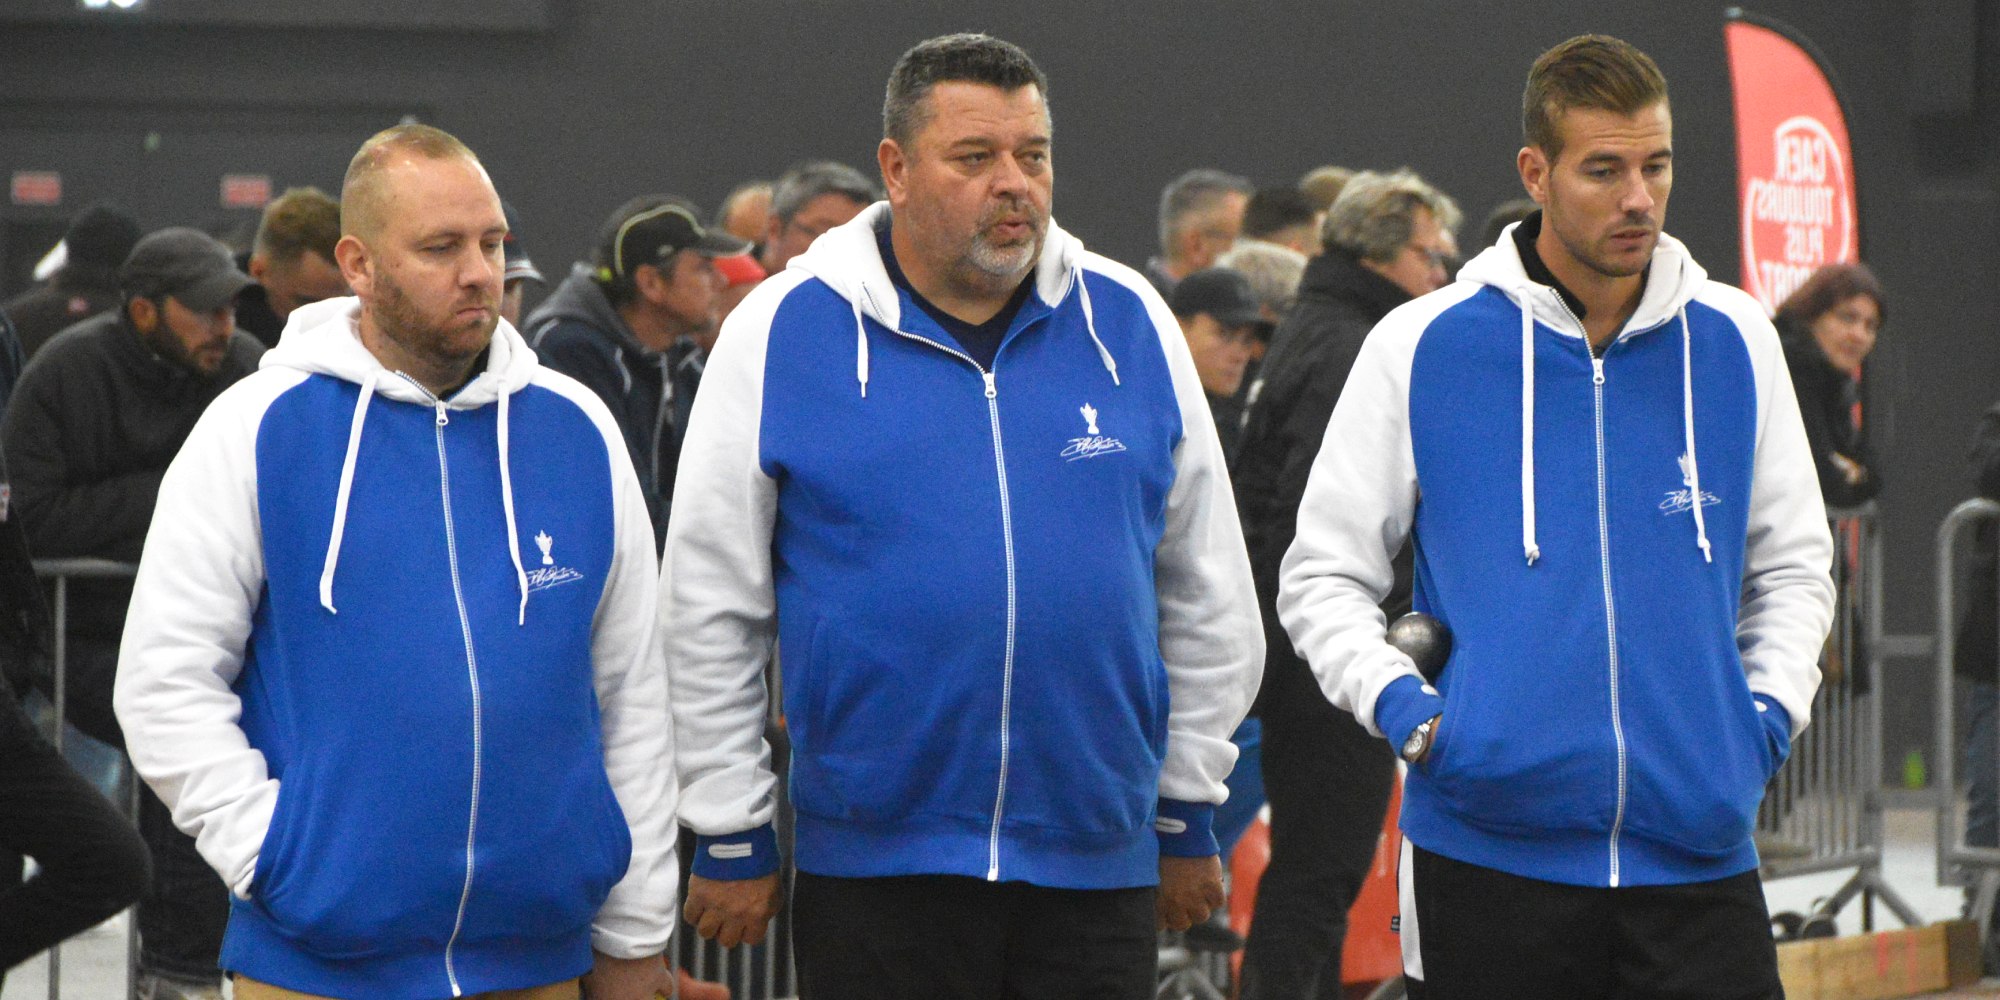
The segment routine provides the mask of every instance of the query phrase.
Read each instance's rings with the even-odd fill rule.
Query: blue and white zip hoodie
[[[1750,296],[1709,280],[1678,241],[1662,235],[1636,312],[1598,359],[1556,290],[1528,279],[1510,232],[1466,266],[1457,283],[1392,311],[1367,338],[1319,450],[1282,572],[1279,617],[1331,700],[1398,747],[1419,722],[1443,713],[1430,753],[1408,773],[1401,828],[1416,845],[1458,860],[1545,881],[1600,887],[1687,883],[1724,877],[1756,867],[1750,829],[1764,786],[1807,721],[1832,608],[1831,544],[1811,456],[1776,333]],[[1416,607],[1440,618],[1454,633],[1453,650],[1435,689],[1425,686],[1407,657],[1386,644],[1378,601],[1391,584],[1390,558],[1408,536],[1414,542]]]
[[[315,995],[421,1000],[554,983],[590,970],[592,947],[619,958],[659,954],[671,929],[676,883],[665,678],[655,653],[656,563],[646,506],[617,427],[594,393],[539,364],[511,325],[499,323],[482,372],[446,401],[379,363],[357,338],[358,299],[341,298],[297,309],[278,347],[207,410],[163,479],[124,634],[114,702],[136,767],[235,893],[221,965],[251,978]]]
[[[764,670],[781,649],[799,869],[833,877],[952,874],[1070,888],[1154,885],[1161,854],[1213,855],[1209,821],[1236,755],[1228,739],[1258,687],[1263,652],[1254,592],[1221,452],[1185,342],[1167,307],[1136,272],[1090,253],[1051,222],[1033,285],[985,371],[886,275],[874,229],[888,224],[886,202],[828,233],[731,313],[708,365],[684,445],[668,537],[661,620],[674,690],[683,822],[699,834],[695,872],[716,878],[751,878],[775,867]]]

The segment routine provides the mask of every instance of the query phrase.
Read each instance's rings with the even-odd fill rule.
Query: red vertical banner
[[[1742,286],[1770,313],[1822,264],[1858,261],[1860,244],[1854,166],[1844,113],[1826,71],[1797,34],[1773,22],[1732,9],[1725,34],[1734,97],[1741,228]]]

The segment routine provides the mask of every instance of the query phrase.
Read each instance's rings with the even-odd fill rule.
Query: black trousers
[[[229,914],[230,894],[218,875],[197,852],[194,839],[175,827],[168,809],[149,788],[141,788],[137,827],[152,857],[153,876],[139,902],[137,919],[140,935],[140,971],[163,974],[180,980],[214,982],[220,981],[219,954]],[[71,633],[68,649],[66,714],[78,729],[122,751],[125,743],[112,708],[112,686],[116,670],[118,642],[115,638]]]
[[[0,682],[0,852],[6,853],[8,869],[0,872],[0,970],[11,968],[57,943],[108,918],[138,899],[148,882],[147,851],[138,834],[109,801],[64,762],[20,709],[9,686]],[[34,878],[21,883],[20,856],[34,857],[40,870]]]
[[[1264,783],[1271,810],[1271,857],[1259,883],[1254,915],[1244,955],[1241,989],[1242,1000],[1339,1000],[1343,995],[1340,972],[1349,911],[1372,862],[1395,777],[1395,758],[1386,741],[1368,734],[1352,716],[1338,709],[1326,699],[1304,665],[1284,649],[1274,655],[1262,703]]]
[[[1071,890],[953,876],[917,876],[851,879],[797,873],[792,896],[796,962],[801,1000],[1146,1000],[1152,996],[1157,960],[1155,889]]]
[[[1762,888],[1755,870],[1711,882],[1612,889],[1570,886],[1524,878],[1447,858],[1404,843],[1414,853],[1410,864],[1423,983],[1410,994],[1419,1000],[1766,1000],[1783,996]]]

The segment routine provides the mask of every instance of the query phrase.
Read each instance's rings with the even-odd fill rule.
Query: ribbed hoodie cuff
[[[1444,701],[1434,688],[1415,675],[1405,675],[1390,683],[1377,698],[1374,715],[1376,726],[1389,741],[1393,749],[1400,750],[1412,731],[1421,723],[1441,714],[1444,708]]]
[[[1215,805],[1162,798],[1159,802],[1155,826],[1162,855],[1177,857],[1205,857],[1219,855],[1219,847],[1212,830]]]
[[[779,861],[774,827],[768,823],[759,827],[739,833],[712,837],[697,835],[692,873],[712,880],[733,881],[758,878],[777,871]]]

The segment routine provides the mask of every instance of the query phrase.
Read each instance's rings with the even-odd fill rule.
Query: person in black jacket
[[[123,208],[107,203],[97,203],[83,209],[71,222],[63,238],[64,263],[46,284],[27,291],[0,306],[13,325],[23,358],[29,358],[56,333],[87,318],[114,307],[119,301],[117,269],[142,235],[137,219]]]
[[[1322,226],[1323,253],[1308,262],[1293,311],[1278,325],[1251,394],[1233,477],[1267,636],[1266,673],[1254,712],[1262,719],[1264,783],[1271,805],[1271,857],[1261,882],[1244,960],[1242,994],[1245,1000],[1338,998],[1346,914],[1370,865],[1396,771],[1390,747],[1331,704],[1279,625],[1275,610],[1280,563],[1295,534],[1298,505],[1338,396],[1365,336],[1391,309],[1444,285],[1449,232],[1461,221],[1456,203],[1409,171],[1357,174],[1342,190]],[[1383,608],[1391,619],[1411,608],[1411,567],[1407,551],[1396,561],[1396,584]]]
[[[1879,471],[1867,438],[1860,400],[1862,363],[1875,347],[1879,329],[1886,316],[1886,303],[1880,283],[1864,264],[1829,264],[1818,269],[1779,306],[1773,320],[1779,332],[1829,517],[1871,501],[1881,490]],[[1837,634],[1823,668],[1829,681],[1848,682],[1856,694],[1871,691],[1866,665],[1870,654],[1858,608],[1859,594],[1847,585],[1855,567],[1844,557],[1835,560],[1845,642]]]
[[[233,324],[235,299],[252,279],[235,267],[227,247],[195,229],[169,228],[142,238],[120,269],[123,306],[75,325],[49,341],[25,370],[0,428],[0,440],[11,475],[12,503],[37,557],[95,557],[136,564],[140,556],[164,472],[209,402],[255,368],[264,348]],[[228,907],[228,891],[149,792],[141,798],[140,827],[155,860],[154,879],[140,907],[142,996],[219,996],[217,958]],[[70,588],[67,655],[70,721],[87,734],[115,747],[124,745],[111,705],[118,644],[130,595],[130,582],[80,581]]]
[[[1877,496],[1881,484],[1857,408],[1862,363],[1874,347],[1886,310],[1882,289],[1872,272],[1862,264],[1829,264],[1819,269],[1779,306],[1773,321],[1780,334],[1826,503],[1831,508],[1852,508]]]
[[[633,199],[614,212],[601,229],[593,262],[579,265],[526,320],[522,332],[545,365],[579,380],[602,398],[619,424],[647,498],[658,544],[663,545],[687,406],[700,366],[686,363],[700,348],[695,336],[714,328],[722,283],[712,259],[747,253],[751,244],[721,232],[705,229],[693,204],[677,197],[654,195]]]

